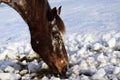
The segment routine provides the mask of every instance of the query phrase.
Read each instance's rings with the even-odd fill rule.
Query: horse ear
[[[55,6],[51,11],[54,15],[57,14],[57,8]]]
[[[60,6],[57,11],[57,14],[60,15],[62,6]]]
[[[51,11],[51,13],[54,15],[60,15],[62,6],[61,6],[57,9],[55,6]]]
[[[55,15],[57,15],[57,8],[55,7],[52,9],[51,10],[48,14],[48,18],[50,22],[51,21],[55,18]]]

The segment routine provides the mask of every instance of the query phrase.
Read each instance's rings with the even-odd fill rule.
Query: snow
[[[99,69],[92,77],[93,80],[97,80],[102,79],[105,75],[106,73],[104,69],[102,68],[103,69]]]
[[[64,80],[119,80],[120,78],[120,14],[120,1],[118,0],[113,0],[115,1],[109,0],[75,0],[49,0],[51,7],[57,6],[58,7],[62,5],[62,11],[61,16],[66,26],[66,33],[64,39],[66,49],[69,57],[69,61],[70,65],[68,71],[67,70],[68,78],[62,79]],[[29,30],[27,25],[17,12],[8,6],[4,4],[3,4],[1,5],[0,6],[0,57],[0,79],[3,80],[16,80],[20,79],[25,80],[29,80],[33,79],[35,80],[39,80],[39,77],[36,77],[38,72],[42,69],[46,69],[49,67],[42,61],[39,62],[38,57],[38,55],[31,49],[30,40]],[[61,78],[43,74],[45,76],[41,77],[41,80],[61,80],[59,79]]]
[[[0,73],[0,79],[3,80],[19,80],[21,76],[19,74],[9,73]]]
[[[28,68],[29,72],[34,73],[39,71],[40,67],[39,63],[35,60],[33,61],[28,64]]]

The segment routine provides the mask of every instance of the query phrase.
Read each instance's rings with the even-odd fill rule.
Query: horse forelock
[[[65,26],[63,21],[59,15],[57,15],[56,18],[56,25],[57,23],[59,30],[60,28],[61,33],[64,34],[65,32]]]

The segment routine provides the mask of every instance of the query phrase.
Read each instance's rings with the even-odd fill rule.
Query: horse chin
[[[65,76],[68,68],[68,61],[66,57],[65,58],[63,53],[62,57],[55,56],[57,57],[53,59],[55,60],[53,61],[55,61],[53,65],[52,64],[53,69],[52,67],[53,72],[52,70],[53,74],[54,74],[58,76],[58,75],[61,76]]]
[[[66,76],[66,73],[68,69],[68,65],[65,65],[61,68],[63,69],[59,69],[59,76],[61,77]]]
[[[68,65],[63,66],[62,67],[60,66],[56,67],[58,66],[53,66],[55,67],[51,66],[55,69],[52,69],[52,74],[57,77],[65,77],[66,75],[67,69],[68,71]]]

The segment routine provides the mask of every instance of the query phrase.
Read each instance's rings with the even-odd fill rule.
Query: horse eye
[[[53,37],[56,39],[60,39],[60,34],[56,31],[54,32],[52,32]]]

